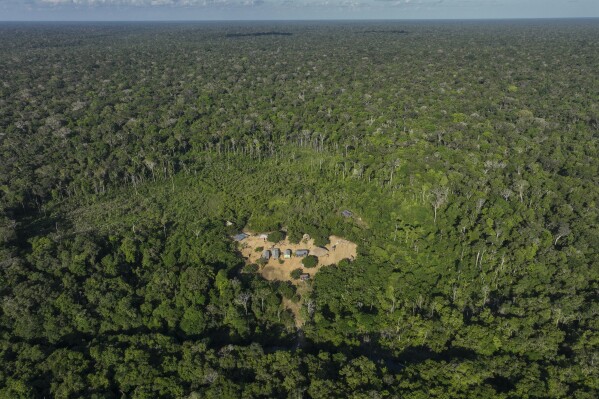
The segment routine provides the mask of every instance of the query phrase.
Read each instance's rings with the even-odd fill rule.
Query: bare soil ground
[[[329,250],[326,255],[318,257],[319,261],[317,266],[313,268],[304,268],[301,262],[303,258],[295,256],[295,251],[299,249],[307,249],[311,252],[317,247],[312,239],[308,238],[303,240],[298,244],[292,244],[286,239],[277,243],[273,243],[259,237],[259,234],[245,231],[250,236],[239,243],[242,255],[245,259],[247,264],[257,263],[262,255],[262,251],[256,251],[256,248],[263,247],[264,250],[271,250],[275,248],[279,248],[281,252],[281,257],[277,260],[271,258],[260,270],[259,272],[265,279],[269,280],[290,281],[297,285],[302,282],[298,280],[293,280],[290,276],[291,271],[298,268],[302,268],[304,273],[309,273],[312,277],[322,267],[328,265],[335,264],[344,259],[354,260],[357,254],[357,245],[349,241],[339,237],[333,236],[329,236],[329,243],[325,248]],[[291,249],[293,253],[291,259],[283,259],[284,250]]]

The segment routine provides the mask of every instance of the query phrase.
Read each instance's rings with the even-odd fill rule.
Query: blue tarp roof
[[[234,236],[233,237],[234,240],[237,241],[241,241],[248,237],[250,235],[243,233],[241,233]]]

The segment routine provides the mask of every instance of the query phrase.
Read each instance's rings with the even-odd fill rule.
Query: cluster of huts
[[[285,259],[289,259],[293,256],[300,257],[307,257],[311,252],[307,249],[301,249],[295,250],[295,254],[291,249],[286,249],[282,254],[280,248],[271,248],[263,251],[262,258],[266,260],[273,259],[279,259],[281,256]],[[328,250],[326,248],[318,247],[312,250],[312,255],[319,257],[325,256],[328,254]],[[234,241],[240,242],[250,236],[246,233],[240,233],[233,236]],[[258,237],[265,240],[267,239],[267,234],[260,234]]]
[[[274,248],[271,250],[264,250],[261,257],[267,261],[271,258],[274,259],[279,259],[281,255],[281,252],[279,248]],[[309,250],[305,249],[299,249],[295,251],[295,257],[304,257],[309,254]],[[291,249],[286,249],[283,254],[283,259],[290,259],[293,253]],[[303,281],[310,280],[310,273],[302,273],[299,278]]]
[[[261,258],[267,261],[274,258],[276,260],[281,258],[285,259],[289,259],[293,257],[305,257],[311,254],[315,256],[320,257],[328,255],[328,249],[321,247],[316,247],[311,251],[307,249],[298,249],[294,251],[287,249],[282,252],[280,248],[265,249],[261,254]],[[233,236],[234,241],[240,242],[250,236],[246,233],[240,233]],[[304,273],[300,275],[300,280],[305,281],[310,279],[310,273]],[[267,240],[267,234],[261,234],[257,236],[262,239]]]
[[[271,250],[264,250],[262,254],[262,258],[266,260],[273,259],[279,259],[281,255],[281,252],[279,248],[274,248]],[[295,251],[295,257],[304,257],[309,254],[309,250],[305,249],[299,249]],[[291,249],[286,249],[283,254],[283,259],[289,259],[292,257],[293,253]]]

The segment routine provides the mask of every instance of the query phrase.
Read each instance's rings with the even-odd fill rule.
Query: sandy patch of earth
[[[295,251],[301,249],[306,249],[311,252],[318,248],[314,243],[313,239],[307,237],[298,244],[291,243],[286,239],[276,243],[270,242],[266,239],[259,237],[261,235],[245,231],[250,235],[239,243],[240,250],[247,264],[257,263],[262,255],[262,251],[257,252],[256,248],[262,247],[266,250],[280,249],[281,255],[279,259],[269,259],[259,272],[264,278],[268,280],[291,281],[297,285],[300,281],[291,279],[290,272],[298,268],[302,268],[304,273],[309,273],[312,277],[321,267],[334,264],[338,264],[341,260],[345,259],[354,260],[357,254],[357,245],[340,237],[334,236],[329,236],[329,244],[325,246],[326,250],[323,255],[318,257],[319,261],[317,266],[313,268],[304,268],[301,262],[303,258],[295,256]],[[291,249],[294,255],[289,259],[284,259],[283,255],[286,249]]]

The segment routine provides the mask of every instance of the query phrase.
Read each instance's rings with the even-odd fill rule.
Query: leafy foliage
[[[190,398],[285,397],[400,397],[595,398],[598,391],[598,202],[599,56],[598,25],[593,21],[506,21],[498,23],[382,23],[290,24],[284,27],[246,24],[232,32],[229,24],[1,24],[0,30],[0,397]],[[357,259],[322,268],[306,286],[266,281],[245,265],[230,236],[246,225],[258,231],[278,231],[284,227],[291,242],[300,242],[305,232],[320,246],[333,234],[359,243]]]
[[[316,256],[312,255],[308,255],[302,259],[302,263],[304,267],[308,268],[312,268],[316,267],[318,263],[318,259]]]
[[[275,243],[276,243],[283,240],[285,238],[285,234],[283,232],[279,231],[276,231],[269,234],[268,235],[268,241]]]
[[[295,280],[299,279],[302,273],[303,273],[303,269],[301,268],[297,268],[290,272],[290,276]]]

